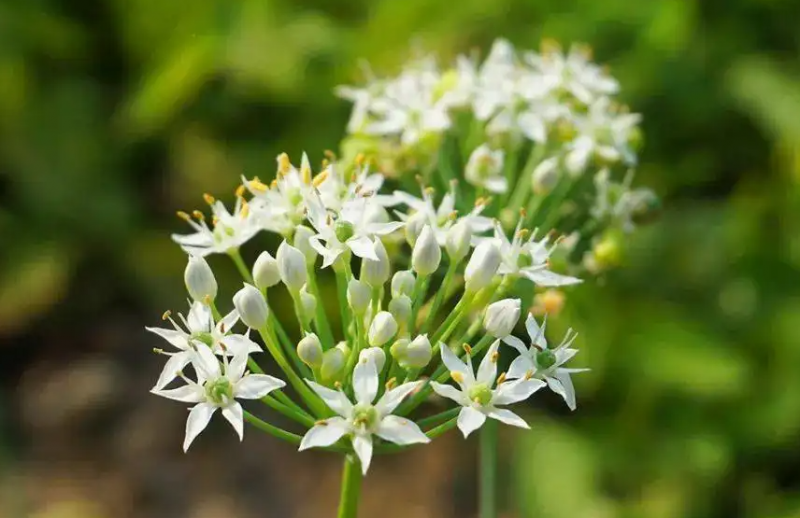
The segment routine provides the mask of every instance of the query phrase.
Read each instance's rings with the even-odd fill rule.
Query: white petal
[[[309,430],[304,436],[299,447],[299,451],[303,451],[310,448],[319,447],[326,447],[335,443],[344,436],[347,431],[347,424],[344,418],[338,417],[333,417],[320,422]]]
[[[383,439],[401,445],[405,445],[419,443],[427,443],[431,441],[420,429],[417,424],[408,419],[397,416],[387,416],[381,422],[375,434]]]
[[[442,360],[444,364],[450,372],[458,372],[464,377],[464,381],[467,386],[475,382],[474,374],[471,368],[467,366],[467,364],[461,361],[456,354],[452,351],[448,345],[442,343],[440,346]]]
[[[545,380],[547,383],[550,390],[559,395],[567,402],[568,397],[565,388],[558,378],[550,376],[545,376]]]
[[[564,391],[562,395],[570,410],[576,410],[576,397],[574,387],[569,373],[561,369],[557,369],[555,375],[563,387]]]
[[[151,392],[156,395],[177,401],[189,403],[199,403],[205,401],[204,391],[199,385],[193,384],[188,384],[177,388],[168,390],[152,390]]]
[[[192,362],[197,372],[199,380],[200,379],[206,380],[218,378],[221,374],[220,364],[215,355],[211,352],[210,348],[203,344],[196,344],[197,346],[192,357]]]
[[[243,440],[244,425],[243,418],[243,410],[241,406],[238,402],[234,402],[226,407],[222,408],[222,414],[225,418],[232,426],[239,436],[240,441]]]
[[[403,384],[385,392],[384,394],[375,406],[376,410],[382,415],[387,415],[393,412],[406,396],[413,392],[422,385],[423,381],[417,381]]]
[[[503,337],[503,342],[513,347],[522,354],[526,354],[528,352],[528,348],[525,345],[523,341],[518,338],[512,335],[510,335],[504,338]]]
[[[471,407],[463,407],[459,414],[457,422],[458,427],[462,432],[465,438],[474,431],[482,426],[486,419],[486,415]]]
[[[451,385],[438,383],[434,381],[430,382],[431,386],[436,393],[441,396],[449,399],[463,406],[469,405],[469,402],[463,392],[462,392]]]
[[[285,386],[285,382],[272,376],[261,374],[250,374],[242,378],[234,387],[234,397],[244,399],[259,399],[265,396],[274,390],[281,388]]]
[[[489,416],[506,424],[522,428],[529,429],[529,425],[520,417],[512,411],[505,409],[493,409],[489,412]]]
[[[225,375],[232,384],[236,384],[243,376],[247,365],[247,361],[249,357],[246,351],[245,351],[233,356],[229,363]]]
[[[378,235],[384,235],[389,234],[405,226],[405,222],[399,221],[384,223],[372,223],[367,226],[367,232],[371,234]]]
[[[209,306],[199,301],[194,301],[191,306],[186,321],[188,328],[191,333],[204,332],[210,332],[213,327],[213,315]]]
[[[353,447],[361,462],[362,468],[362,473],[366,475],[372,458],[373,446],[371,435],[356,435],[353,439]]]
[[[526,353],[515,358],[512,362],[507,372],[507,379],[523,378],[530,372],[532,375],[535,371],[535,366],[529,355]]]
[[[228,354],[234,356],[241,353],[253,353],[262,351],[261,347],[255,342],[246,336],[237,334],[231,334],[223,337],[220,341],[228,351]],[[221,355],[221,351],[217,353]]]
[[[233,310],[229,313],[218,322],[216,328],[220,333],[226,333],[230,332],[239,319],[238,311]]]
[[[497,374],[497,360],[496,355],[500,342],[499,340],[496,340],[487,351],[480,364],[477,375],[477,382],[491,386],[495,381]]]
[[[341,416],[348,417],[352,411],[353,406],[344,393],[338,390],[333,390],[318,384],[310,380],[306,380],[307,384],[320,396],[328,407]]]
[[[547,346],[545,335],[546,322],[543,322],[541,328],[536,321],[535,317],[529,313],[526,322],[526,329],[532,342],[533,343],[541,347],[546,348]]]
[[[503,193],[507,191],[508,187],[508,183],[505,177],[500,176],[498,177],[490,177],[485,180],[485,188],[489,191],[493,193]]]
[[[165,365],[153,389],[156,390],[161,390],[173,380],[176,378],[178,372],[182,370],[191,361],[192,353],[189,351],[181,351],[170,356]]]
[[[180,330],[152,327],[144,328],[148,331],[156,334],[178,349],[185,350],[188,348],[188,335]]]
[[[558,274],[545,269],[538,269],[534,270],[522,270],[524,276],[539,286],[548,287],[555,287],[573,285],[583,282],[581,279],[574,277]]]
[[[192,408],[187,419],[185,439],[183,447],[184,452],[186,452],[194,440],[206,427],[217,407],[208,403],[200,403]]]
[[[361,404],[371,404],[376,397],[378,390],[379,381],[375,363],[366,359],[363,361],[359,361],[354,369],[353,376],[353,389],[357,402]]]
[[[346,244],[352,251],[355,255],[363,259],[378,261],[379,259],[374,250],[373,242],[369,237],[362,235],[347,240]]]
[[[531,379],[527,380],[523,378],[517,380],[501,383],[497,388],[492,399],[492,405],[506,405],[522,401],[527,399],[534,393],[546,385],[546,383],[537,379]]]

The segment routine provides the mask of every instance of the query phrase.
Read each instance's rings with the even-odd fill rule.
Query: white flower
[[[585,170],[590,160],[595,156],[606,162],[615,163],[622,161],[629,164],[636,163],[636,157],[630,146],[633,132],[641,120],[640,115],[627,113],[618,114],[611,105],[611,100],[607,98],[600,98],[589,106],[587,113],[582,116],[575,116],[573,122],[577,132],[576,138],[566,145],[565,165],[572,174],[579,174]]]
[[[183,325],[183,328],[176,323],[167,312],[164,316],[172,324],[173,329],[153,327],[145,328],[164,339],[179,351],[174,353],[161,352],[169,357],[153,389],[160,389],[168,385],[189,362],[194,348],[201,343],[211,347],[216,354],[232,354],[260,352],[262,348],[245,335],[229,334],[231,328],[237,323],[240,315],[234,310],[215,324],[211,309],[206,305],[200,302],[193,302],[186,318],[182,313],[178,315]]]
[[[475,249],[465,269],[465,290],[471,294],[489,285],[497,273],[502,258],[498,244],[491,240],[483,240]]]
[[[281,279],[277,261],[269,252],[264,251],[258,257],[254,264],[252,272],[255,284],[260,289],[267,289],[279,283]]]
[[[376,314],[368,330],[368,342],[370,346],[375,347],[381,346],[387,342],[397,333],[398,325],[393,315],[386,311],[382,311]]]
[[[443,198],[438,208],[434,206],[433,189],[422,189],[422,200],[402,191],[395,191],[394,195],[398,202],[406,205],[413,211],[408,214],[397,214],[401,219],[406,220],[414,219],[418,221],[420,232],[426,223],[431,227],[440,246],[446,246],[448,231],[457,222],[462,221],[469,226],[473,235],[489,230],[492,226],[491,219],[480,215],[483,210],[484,206],[479,204],[468,214],[458,218],[455,209],[456,198],[455,184],[451,184],[450,190]]]
[[[519,319],[521,308],[521,299],[503,299],[489,305],[486,309],[483,322],[487,333],[496,338],[503,338],[511,334]]]
[[[306,284],[307,278],[307,271],[305,258],[303,254],[296,248],[283,241],[279,246],[276,254],[276,258],[281,279],[290,291],[297,292]]]
[[[558,274],[549,270],[549,258],[558,244],[549,245],[549,237],[536,241],[536,232],[531,233],[530,237],[527,241],[523,240],[528,233],[521,228],[521,220],[515,230],[513,239],[509,241],[501,225],[496,221],[495,226],[495,233],[492,239],[498,246],[502,260],[497,272],[503,275],[522,275],[539,286],[554,287],[572,285],[583,281],[574,277]]]
[[[404,223],[399,221],[384,223],[378,223],[371,221],[368,217],[367,205],[373,202],[368,198],[357,198],[346,202],[340,212],[333,214],[326,210],[319,197],[315,195],[309,199],[308,219],[318,233],[308,241],[323,258],[322,268],[332,265],[340,255],[348,250],[362,259],[378,260],[374,243],[375,236],[386,235],[402,227]]]
[[[194,439],[205,429],[216,410],[220,409],[223,415],[237,433],[240,439],[243,440],[243,409],[236,399],[260,399],[275,390],[286,386],[283,381],[268,375],[260,374],[250,374],[245,371],[248,357],[246,353],[235,355],[229,362],[225,356],[224,371],[217,359],[208,347],[200,345],[192,355],[191,359],[197,373],[197,383],[183,377],[187,384],[176,389],[151,391],[156,395],[182,402],[196,404],[190,411],[187,421],[186,432],[183,448],[186,452]]]
[[[340,173],[339,168],[331,164],[321,173],[314,180],[320,199],[327,210],[334,212],[339,212],[347,202],[360,197],[369,197],[380,206],[387,206],[393,204],[392,196],[377,194],[383,185],[384,177],[381,173],[373,173],[368,166],[357,162],[355,171],[347,177]]]
[[[533,315],[529,314],[526,321],[526,328],[531,340],[531,348],[526,347],[520,339],[513,336],[508,336],[502,340],[517,350],[521,354],[511,364],[508,373],[508,379],[518,378],[523,379],[531,376],[544,380],[552,391],[562,396],[568,406],[573,411],[576,407],[576,401],[574,388],[569,374],[590,370],[584,368],[576,369],[563,367],[564,364],[577,354],[578,350],[570,347],[577,335],[570,328],[560,344],[554,349],[549,348],[545,336],[546,321],[540,328]]]
[[[244,282],[244,287],[237,292],[233,298],[233,302],[241,320],[248,328],[260,329],[266,325],[269,311],[266,301],[260,291],[254,286]]]
[[[600,221],[606,221],[618,225],[624,232],[632,232],[635,227],[634,219],[638,213],[651,210],[657,205],[657,199],[650,189],[643,188],[635,189],[630,188],[633,178],[633,170],[628,172],[622,182],[613,182],[610,178],[610,173],[608,169],[602,169],[595,175],[594,182],[596,190],[595,202],[590,211],[592,217]]]
[[[310,239],[317,233],[305,225],[299,225],[294,229],[293,246],[302,252],[308,264],[313,265],[318,255],[317,251],[310,245]]]
[[[408,325],[412,315],[412,302],[411,298],[405,295],[399,295],[398,297],[392,298],[388,305],[388,309],[389,311],[401,325]]]
[[[441,261],[442,254],[440,246],[430,226],[425,225],[416,242],[412,251],[412,269],[420,276],[428,276],[435,272]]]
[[[194,229],[196,233],[185,235],[173,234],[172,238],[189,255],[203,257],[213,253],[226,253],[241,246],[261,230],[254,212],[250,210],[250,205],[241,197],[237,197],[234,209],[230,214],[221,201],[216,201],[210,196],[206,194],[206,199],[209,203],[213,214],[211,228],[207,224],[205,219],[199,211],[195,211],[196,222],[187,214],[180,212],[179,215]]]
[[[347,357],[346,353],[338,346],[324,352],[322,362],[321,371],[321,376],[326,383],[337,379],[344,369]]]
[[[187,291],[193,300],[203,302],[205,302],[207,297],[212,302],[216,297],[218,289],[218,285],[213,272],[207,262],[203,257],[199,257],[189,256],[187,265],[184,274],[184,278]]]
[[[468,354],[466,363],[460,360],[446,345],[442,345],[441,350],[442,361],[449,370],[451,378],[458,384],[459,390],[450,385],[431,382],[434,391],[441,396],[452,400],[463,407],[459,414],[457,424],[465,437],[484,424],[487,416],[507,424],[523,428],[529,428],[526,422],[515,413],[499,407],[525,400],[546,384],[539,380],[523,378],[513,381],[499,383],[497,387],[493,388],[497,376],[498,340],[492,344],[480,364],[476,376],[473,371],[471,359]]]
[[[472,152],[466,165],[464,175],[466,180],[473,185],[487,189],[489,192],[498,193],[506,192],[508,188],[507,180],[504,174],[504,153],[502,149],[492,150],[487,144],[483,144]]]
[[[396,298],[402,295],[408,296],[410,297],[413,293],[415,288],[416,280],[414,273],[409,270],[403,270],[395,273],[392,279],[391,288],[392,297]]]
[[[330,446],[346,435],[351,438],[354,451],[361,461],[362,470],[365,475],[371,462],[373,447],[373,434],[389,442],[401,445],[431,442],[413,421],[397,416],[391,415],[404,398],[419,387],[422,382],[418,381],[403,384],[386,392],[377,402],[373,404],[378,392],[379,384],[378,372],[373,361],[359,361],[353,372],[353,390],[356,398],[354,405],[341,390],[332,390],[309,380],[308,384],[338,416],[321,421],[306,433],[299,448],[300,452],[309,448]]]
[[[428,338],[427,334],[419,335],[412,341],[405,339],[398,340],[390,349],[391,354],[402,368],[407,369],[415,368],[420,369],[428,365],[432,357],[432,347]]]

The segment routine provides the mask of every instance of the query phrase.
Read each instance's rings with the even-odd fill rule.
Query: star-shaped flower
[[[441,396],[452,400],[463,407],[459,414],[457,424],[465,437],[482,426],[488,416],[507,424],[523,428],[530,428],[523,419],[511,411],[499,407],[525,400],[546,384],[542,381],[525,377],[512,381],[504,381],[502,375],[500,382],[493,389],[497,376],[497,366],[499,339],[490,347],[480,364],[475,376],[469,352],[466,363],[462,361],[445,344],[441,348],[442,363],[450,370],[450,376],[459,385],[458,389],[450,385],[431,382],[434,391]]]
[[[183,212],[178,213],[196,232],[185,235],[173,234],[172,239],[187,253],[194,256],[204,257],[214,253],[226,253],[231,250],[239,248],[261,230],[258,219],[250,209],[250,205],[242,196],[238,195],[233,212],[229,212],[223,203],[206,194],[205,198],[212,210],[211,227],[207,224],[204,215],[198,210],[193,213],[195,219]]]
[[[345,436],[351,437],[353,449],[361,461],[362,471],[366,474],[372,458],[374,436],[401,445],[431,442],[414,422],[402,417],[391,415],[404,398],[424,383],[420,381],[407,383],[386,391],[378,401],[373,404],[378,392],[379,380],[375,362],[364,357],[356,366],[353,372],[353,389],[356,401],[354,405],[341,390],[332,390],[307,379],[309,385],[338,416],[329,418],[319,422],[305,434],[299,448],[300,451],[315,447],[331,446]]]
[[[216,410],[220,409],[222,414],[235,430],[242,441],[243,437],[243,409],[236,399],[260,399],[274,390],[284,387],[286,383],[272,376],[261,374],[250,374],[245,371],[248,357],[246,353],[235,354],[229,362],[226,355],[222,366],[209,347],[199,344],[193,352],[191,360],[197,375],[197,382],[184,377],[186,385],[170,390],[152,390],[154,394],[181,402],[196,404],[190,411],[187,421],[185,438],[183,448],[185,452],[197,436],[205,429]]]
[[[590,370],[583,368],[564,368],[564,364],[577,354],[578,350],[570,347],[577,335],[570,328],[560,344],[555,349],[549,348],[545,335],[546,321],[540,328],[533,315],[529,314],[526,321],[526,328],[531,340],[531,345],[529,349],[518,337],[510,336],[503,339],[505,343],[515,348],[521,354],[512,363],[508,372],[508,379],[519,378],[523,379],[531,376],[535,378],[544,380],[552,391],[560,395],[572,411],[576,408],[576,400],[574,388],[570,374]]]

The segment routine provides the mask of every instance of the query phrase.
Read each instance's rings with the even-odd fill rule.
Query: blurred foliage
[[[800,517],[800,294],[800,30],[800,5],[794,0],[629,1],[625,0],[464,0],[460,1],[206,0],[199,2],[140,0],[0,1],[0,333],[12,348],[37,349],[28,337],[44,321],[63,334],[77,333],[116,307],[135,307],[149,323],[163,308],[180,304],[183,255],[167,234],[182,228],[172,211],[196,206],[202,192],[232,192],[241,174],[270,176],[277,152],[309,151],[315,161],[340,140],[350,106],[331,95],[335,84],[360,80],[362,57],[378,70],[394,70],[416,46],[448,56],[475,48],[486,49],[493,38],[502,35],[521,47],[537,47],[542,37],[590,43],[623,84],[623,99],[644,116],[645,145],[638,182],[651,185],[666,199],[663,219],[631,240],[627,267],[569,296],[568,309],[553,327],[572,325],[581,332],[582,361],[594,370],[578,379],[579,410],[568,416],[555,401],[540,397],[532,406],[534,431],[516,437],[509,508],[523,517]]]

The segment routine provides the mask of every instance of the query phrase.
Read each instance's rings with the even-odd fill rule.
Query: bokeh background
[[[588,43],[624,85],[622,99],[644,115],[645,140],[638,183],[653,186],[665,202],[661,220],[630,239],[626,266],[569,294],[569,305],[559,320],[580,330],[581,362],[594,370],[576,379],[580,408],[572,414],[550,395],[534,398],[525,414],[534,427],[530,433],[504,432],[503,501],[506,518],[800,517],[800,77],[800,2],[789,0],[537,0],[351,0],[1,0],[0,5],[0,516],[46,518],[331,517],[338,495],[339,459],[324,453],[295,454],[291,447],[249,429],[242,447],[225,425],[216,422],[185,457],[180,451],[185,415],[179,406],[147,394],[162,362],[149,351],[157,342],[142,327],[157,324],[163,309],[183,307],[183,253],[169,241],[169,232],[185,230],[173,211],[200,207],[202,192],[231,193],[241,174],[270,176],[276,153],[309,151],[316,162],[340,141],[350,106],[331,95],[335,84],[359,82],[361,58],[379,71],[394,72],[416,46],[449,57],[476,48],[485,50],[500,35],[523,47],[536,48],[543,37]],[[475,515],[475,440],[464,442],[453,434],[422,450],[379,459],[366,482],[362,517],[467,517]],[[235,273],[222,257],[212,264],[227,286],[234,287]]]

